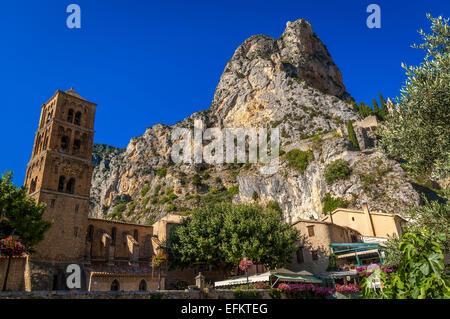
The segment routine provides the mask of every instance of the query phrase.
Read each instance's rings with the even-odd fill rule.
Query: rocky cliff
[[[357,151],[348,139],[345,122],[361,120],[343,83],[341,74],[328,51],[307,21],[301,19],[288,23],[280,38],[274,39],[264,35],[253,36],[243,42],[226,64],[209,109],[198,112],[172,126],[157,124],[147,129],[142,136],[131,139],[126,150],[96,146],[94,153],[95,170],[93,177],[91,216],[145,223],[150,223],[170,212],[188,214],[192,208],[203,204],[222,201],[257,202],[262,205],[278,205],[286,220],[292,221],[299,218],[320,218],[331,207],[342,206],[359,208],[366,201],[373,210],[396,212],[405,205],[418,203],[420,197],[397,162],[389,160],[376,150],[376,128],[356,127],[356,134],[362,151]],[[270,175],[261,175],[258,169],[261,165],[257,163],[208,165],[204,164],[174,164],[171,160],[171,132],[176,128],[192,128],[195,119],[201,119],[206,127],[279,127],[281,134],[280,170]],[[340,158],[341,168],[334,165]]]

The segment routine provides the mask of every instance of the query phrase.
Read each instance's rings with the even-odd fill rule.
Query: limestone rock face
[[[210,108],[196,113],[172,126],[157,124],[147,129],[142,136],[132,138],[126,150],[95,148],[94,155],[95,169],[92,182],[91,201],[91,216],[118,219],[142,223],[150,223],[170,212],[188,213],[193,208],[206,203],[227,201],[242,202],[257,202],[262,205],[274,200],[278,203],[286,220],[293,221],[299,218],[320,218],[323,214],[324,199],[327,194],[343,200],[350,207],[360,207],[362,202],[367,201],[371,209],[397,213],[404,205],[419,203],[419,196],[398,164],[387,159],[374,149],[376,142],[376,128],[355,128],[362,152],[353,151],[346,135],[345,123],[349,120],[356,121],[361,120],[343,83],[341,74],[326,48],[307,21],[301,19],[288,23],[282,35],[277,40],[263,35],[252,36],[241,44],[227,63],[219,82]],[[286,153],[292,150],[311,151],[313,155],[305,170],[301,173],[290,165],[285,155],[280,157],[280,167],[276,173],[262,176],[258,171],[262,164],[174,164],[171,160],[172,141],[171,134],[175,128],[193,128],[195,118],[201,120],[206,128],[212,127],[229,128],[280,128],[281,150]],[[327,165],[337,159],[344,159],[351,167],[351,176],[327,185],[324,175]]]

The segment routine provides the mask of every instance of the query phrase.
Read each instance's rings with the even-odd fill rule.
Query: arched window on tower
[[[139,291],[146,291],[147,289],[147,284],[145,280],[141,280],[140,284],[139,285]]]
[[[94,226],[93,225],[89,225],[87,230],[86,241],[91,242],[93,241],[94,230]]]
[[[114,246],[115,246],[116,243],[117,231],[116,227],[113,227],[111,233],[111,245]]]
[[[30,193],[33,193],[36,189],[37,181],[37,177],[33,178],[35,179],[32,179],[30,186]]]
[[[71,123],[73,122],[74,111],[73,109],[69,109],[68,114],[67,121]]]
[[[75,189],[75,179],[73,178],[71,178],[68,182],[66,186],[66,192],[72,194],[74,193]]]
[[[120,289],[120,285],[118,281],[118,280],[115,279],[112,283],[111,286],[111,291],[119,291]]]
[[[76,155],[77,154],[80,152],[81,142],[79,139],[75,139],[74,142],[73,147],[73,151]]]
[[[67,136],[63,136],[61,139],[61,150],[63,151],[67,151],[69,147],[69,137]]]
[[[64,191],[65,177],[66,176],[61,176],[59,177],[58,190],[59,192],[63,192]]]
[[[77,125],[81,125],[81,114],[82,116],[81,112],[78,111],[75,116],[74,124]]]

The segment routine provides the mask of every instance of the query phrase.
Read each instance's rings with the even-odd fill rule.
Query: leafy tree
[[[347,123],[347,130],[349,138],[352,143],[353,146],[355,150],[360,151],[360,147],[354,130],[353,125],[351,120],[350,119]]]
[[[42,219],[45,209],[45,204],[36,204],[35,200],[27,196],[27,189],[24,187],[15,187],[12,182],[12,172],[3,173],[0,182],[0,238],[5,238],[11,235],[14,230],[14,235],[18,236],[29,252],[33,252],[33,246],[43,240],[45,232],[50,228],[51,223]]]
[[[381,108],[381,116],[382,120],[385,120],[387,117],[389,113],[387,106],[387,103],[381,93],[379,93]]]
[[[385,127],[381,132],[380,146],[387,154],[396,159],[406,161],[404,166],[415,176],[422,175],[440,178],[448,176],[450,169],[450,55],[449,50],[450,34],[448,24],[448,20],[441,17],[433,18],[428,13],[427,18],[431,21],[431,34],[427,34],[422,30],[418,31],[425,42],[412,47],[424,49],[426,53],[424,60],[419,66],[402,66],[406,71],[407,79],[403,87],[397,104],[393,106],[393,114],[389,115]]]
[[[419,233],[425,225],[430,234],[439,245],[444,252],[450,252],[450,203],[447,198],[447,203],[440,203],[437,201],[428,201],[426,197],[424,197],[425,204],[422,206],[414,206],[410,207],[404,211],[403,216],[410,221],[403,226],[405,232]],[[389,239],[387,246],[387,255],[385,263],[389,265],[398,265],[401,255],[399,248],[400,239],[394,237]]]
[[[372,99],[373,108],[373,112],[375,115],[379,115],[381,110],[375,98]]]
[[[248,258],[256,263],[263,264],[270,268],[282,267],[285,263],[289,262],[295,249],[295,245],[299,236],[298,231],[289,224],[282,221],[280,212],[274,209],[264,209],[256,205],[245,205],[217,204],[213,206],[207,206],[193,210],[190,216],[172,231],[167,241],[167,251],[169,255],[169,263],[172,268],[183,268],[200,263],[226,270],[230,270],[238,264],[244,253]]]
[[[450,283],[448,278],[448,274],[445,273],[444,258],[439,244],[426,228],[415,231],[411,231],[404,234],[399,244],[399,249],[402,255],[397,270],[389,275],[379,272],[378,274],[385,288],[375,290],[369,286],[370,277],[366,277],[362,283],[363,298],[407,299],[450,299]]]
[[[369,106],[362,102],[361,101],[358,107],[358,110],[362,118],[367,118],[365,117],[369,116],[373,114],[373,111],[370,106]]]

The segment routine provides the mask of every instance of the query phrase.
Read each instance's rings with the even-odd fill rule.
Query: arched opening
[[[65,177],[66,176],[61,176],[59,177],[58,190],[59,192],[63,192],[64,191]]]
[[[74,124],[77,125],[81,125],[81,114],[82,116],[81,112],[77,112],[75,115],[75,117]]]
[[[136,241],[140,241],[138,239],[139,233],[138,235],[138,230],[134,230],[134,235],[133,236]]]
[[[32,180],[30,186],[30,193],[32,193],[36,190],[37,178],[37,177],[33,179]]]
[[[81,145],[81,141],[79,139],[75,139],[74,141],[73,148],[73,152],[75,153],[79,153]]]
[[[67,136],[63,136],[61,139],[61,150],[63,151],[67,151],[67,150],[69,146],[69,137]]]
[[[75,189],[75,179],[73,178],[71,178],[68,182],[66,186],[66,192],[72,194],[74,193]]]
[[[111,245],[114,246],[115,246],[116,243],[117,231],[116,227],[113,227],[111,233]]]
[[[68,114],[67,121],[71,123],[73,122],[73,119],[74,113],[73,109],[69,109]]]
[[[145,280],[141,280],[140,284],[139,285],[139,291],[146,291],[147,289],[147,284]]]
[[[119,291],[120,289],[120,285],[118,281],[118,280],[115,279],[112,283],[111,286],[111,291]]]
[[[89,225],[87,230],[86,241],[91,242],[92,242],[93,239],[94,229],[93,225]]]

